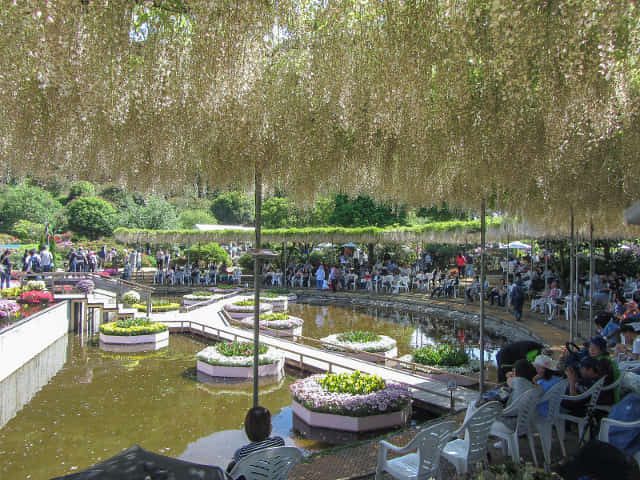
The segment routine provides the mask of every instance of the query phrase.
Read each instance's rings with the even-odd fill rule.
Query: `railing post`
[[[150,317],[152,312],[152,307],[151,294],[149,291],[147,294],[147,316]]]

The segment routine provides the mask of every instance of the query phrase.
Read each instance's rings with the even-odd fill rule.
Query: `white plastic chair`
[[[444,421],[431,426],[418,433],[415,438],[404,447],[397,447],[383,440],[379,444],[375,480],[382,480],[385,471],[395,478],[402,480],[425,480],[434,476],[440,478],[439,466],[442,449],[450,438],[456,426],[455,421]],[[406,455],[387,460],[388,451]]]
[[[640,419],[634,421],[628,422],[607,418],[601,420],[599,435],[597,439],[603,442],[609,443],[609,431],[611,427],[616,427],[634,429],[640,428]],[[640,466],[640,450],[633,455],[635,460]]]
[[[246,480],[285,480],[292,468],[302,460],[302,454],[296,447],[273,447],[259,450],[243,458],[235,465],[229,475],[235,479],[243,475]]]
[[[542,447],[545,464],[545,470],[548,470],[551,464],[551,452],[553,428],[555,426],[558,435],[563,457],[567,456],[564,440],[564,436],[561,437],[558,423],[564,421],[559,419],[560,409],[562,399],[567,387],[567,380],[562,380],[551,387],[540,399],[538,405],[548,401],[548,412],[546,417],[537,416],[534,425],[539,434]]]
[[[457,431],[453,433],[454,436],[464,433],[464,439],[456,439],[447,443],[443,449],[442,456],[456,467],[457,475],[464,475],[475,465],[479,462],[485,462],[487,455],[488,438],[491,426],[503,408],[499,402],[493,401],[485,404],[478,408]]]
[[[534,388],[525,392],[519,397],[506,409],[502,412],[502,417],[512,416],[510,414],[517,413],[515,428],[512,428],[499,418],[491,425],[490,435],[495,436],[502,439],[503,446],[503,450],[506,443],[508,453],[511,457],[514,463],[520,463],[519,436],[526,435],[528,439],[529,445],[536,468],[538,465],[533,436],[533,422],[537,414],[537,409],[536,407],[542,393],[542,388]]]
[[[620,387],[623,382],[625,376],[628,372],[621,371],[619,376],[617,380],[608,385],[603,385],[601,392],[610,391]],[[610,412],[614,405],[600,405],[596,404],[594,408],[598,410],[606,412]]]
[[[589,412],[593,410],[596,405],[604,384],[605,377],[602,377],[590,388],[582,394],[572,396],[568,395],[562,395],[561,400],[571,400],[575,401],[582,400],[589,398],[589,401],[587,405],[587,414],[583,417],[574,416],[567,412],[562,412],[562,410],[558,416],[560,421],[557,424],[558,434],[562,443],[565,436],[565,422],[569,421],[577,424],[579,429],[578,438],[582,438],[584,430],[588,422]]]
[[[409,291],[409,277],[404,276],[400,276],[402,277],[399,277],[399,281],[398,290],[401,291],[403,290],[408,293]]]

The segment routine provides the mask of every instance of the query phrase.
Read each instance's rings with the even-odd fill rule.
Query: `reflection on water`
[[[446,342],[463,344],[472,358],[479,358],[479,350],[477,346],[479,342],[478,327],[456,320],[376,307],[289,304],[289,312],[293,315],[305,319],[302,336],[318,339],[337,332],[352,330],[368,330],[392,337],[397,340],[399,357],[410,353],[415,349],[427,345]],[[491,360],[504,340],[500,338],[485,337],[487,353],[486,359]]]
[[[67,358],[67,349],[68,339],[66,335],[59,339],[42,352],[2,381],[0,383],[0,429],[13,418],[22,407],[28,403],[31,399],[63,366]]]
[[[45,479],[80,470],[106,459],[135,444],[154,452],[200,463],[226,466],[235,450],[247,442],[243,429],[244,416],[252,405],[251,382],[199,382],[195,370],[195,354],[205,347],[204,343],[185,336],[171,334],[169,348],[147,353],[125,353],[103,352],[97,347],[82,345],[77,337],[67,337],[24,368],[22,380],[14,380],[18,388],[0,386],[2,415],[11,418],[10,408],[6,408],[13,391],[28,392],[24,397],[28,402],[0,431],[0,479],[7,480],[28,478]],[[305,319],[304,335],[315,339],[348,329],[374,330],[397,339],[400,356],[406,354],[416,346],[442,340],[462,342],[473,349],[478,340],[477,329],[446,319],[436,319],[416,314],[350,307],[318,306],[291,304],[290,312]],[[325,447],[325,443],[305,439],[294,433],[289,388],[294,378],[286,376],[280,379],[267,379],[261,383],[260,403],[272,411],[274,434],[282,436],[287,444],[312,452]],[[336,441],[320,436],[326,441]]]
[[[168,349],[148,353],[122,354],[101,351],[96,347],[83,346],[75,337],[70,337],[67,361],[58,373],[0,432],[0,477],[4,480],[23,478],[45,479],[82,469],[106,459],[135,444],[164,455],[188,458],[194,462],[226,466],[232,453],[245,442],[242,428],[245,414],[252,404],[251,381],[240,384],[215,384],[198,382],[194,375],[195,354],[205,347],[203,343],[181,335],[172,335]],[[290,397],[288,386],[294,379],[285,377],[274,384],[264,386],[259,401],[274,414],[274,431],[291,443],[310,452],[323,446],[317,443],[294,439],[291,428]]]

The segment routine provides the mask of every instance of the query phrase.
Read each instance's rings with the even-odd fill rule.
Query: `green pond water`
[[[156,352],[133,354],[104,353],[97,347],[84,344],[74,334],[61,339],[40,359],[36,358],[9,378],[26,391],[33,389],[33,396],[0,430],[0,479],[46,479],[78,471],[104,460],[135,444],[154,452],[200,463],[225,466],[236,449],[247,442],[243,429],[244,416],[252,404],[251,383],[199,382],[195,372],[195,354],[207,344],[187,336],[171,334],[169,347]],[[351,329],[374,330],[397,339],[400,355],[408,353],[412,347],[443,340],[474,342],[473,331],[445,320],[373,309],[348,308],[291,304],[290,313],[305,319],[303,335],[316,338]],[[294,431],[288,386],[295,378],[287,376],[277,381],[271,380],[261,385],[260,402],[272,412],[274,433],[283,437],[288,445],[295,445],[307,454],[326,448],[328,444],[305,439]],[[0,406],[10,405],[10,388],[2,382],[0,386]]]

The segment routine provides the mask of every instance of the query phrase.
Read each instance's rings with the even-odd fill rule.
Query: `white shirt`
[[[637,336],[633,343],[632,348],[632,354],[636,354],[640,355],[640,336]]]
[[[41,261],[41,266],[46,267],[51,265],[52,261],[52,257],[51,253],[47,250],[43,250],[40,255]]]

